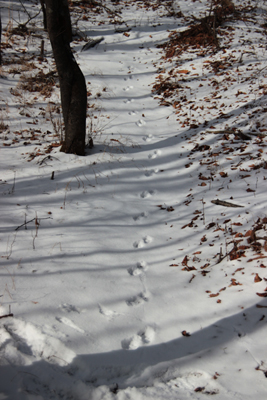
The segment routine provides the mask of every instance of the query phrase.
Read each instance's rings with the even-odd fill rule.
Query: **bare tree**
[[[86,116],[87,104],[87,95],[85,79],[72,53],[70,46],[70,42],[72,39],[70,15],[68,5],[68,0],[45,0],[45,7],[47,23],[47,27],[52,47],[60,82],[61,102],[65,128],[65,136],[61,151],[84,156],[85,148]]]

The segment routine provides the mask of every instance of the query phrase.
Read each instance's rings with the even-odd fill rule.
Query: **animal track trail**
[[[137,122],[136,121],[136,125],[139,127],[141,127],[147,124],[146,123],[143,119],[141,119]]]
[[[66,303],[62,303],[64,304],[61,304],[59,308],[63,311],[68,313],[75,312],[80,314],[81,312],[81,310],[74,305]]]
[[[125,302],[129,306],[137,306],[149,301],[150,294],[147,288],[146,281],[146,276],[145,272],[148,270],[148,266],[146,262],[144,261],[139,261],[135,266],[128,269],[128,273],[132,276],[139,277],[140,280],[143,287],[143,291],[137,295],[132,297]]]
[[[81,333],[85,333],[83,329],[79,328],[75,323],[68,318],[64,317],[55,317],[58,322],[62,323],[67,326]]]
[[[146,212],[141,212],[141,213],[135,216],[133,216],[133,220],[135,221],[139,221],[145,218],[147,218],[147,216],[148,216]]]
[[[159,169],[157,168],[155,168],[155,169],[147,171],[146,171],[144,175],[147,177],[153,176],[154,174],[158,173]]]
[[[141,330],[136,334],[129,338],[124,339],[121,343],[122,349],[127,350],[134,350],[138,348],[143,345],[146,345],[154,341],[155,335],[155,331],[153,327],[149,326],[148,326]]]
[[[128,99],[124,100],[124,103],[128,104],[133,102],[136,100],[129,98],[131,99]]]
[[[133,86],[128,86],[125,88],[123,88],[124,91],[128,91],[133,89]]]
[[[144,199],[147,198],[151,197],[152,196],[156,193],[154,190],[146,190],[142,192],[141,191],[140,197]]]
[[[104,315],[109,321],[113,320],[116,317],[120,315],[120,314],[115,311],[112,310],[107,308],[100,304],[98,304],[100,314]]]
[[[162,150],[155,150],[154,152],[149,154],[148,157],[148,159],[154,159],[159,156],[160,156],[162,152],[160,151]]]
[[[150,134],[144,137],[143,138],[144,141],[149,142],[155,137],[151,134]]]
[[[147,244],[151,243],[153,240],[154,239],[150,236],[148,235],[143,238],[139,240],[134,242],[133,245],[134,248],[141,248],[145,246]]]
[[[144,261],[139,261],[141,262],[137,262],[136,266],[132,267],[131,266],[128,270],[128,273],[132,276],[138,276],[145,273],[148,269],[148,266],[146,262]]]
[[[126,304],[131,307],[134,306],[138,306],[144,304],[144,303],[149,301],[149,293],[146,291],[142,291],[144,292],[141,292],[137,295],[132,297],[126,301]]]

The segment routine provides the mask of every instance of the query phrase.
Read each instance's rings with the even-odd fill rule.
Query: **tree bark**
[[[47,31],[47,22],[46,13],[45,0],[40,0],[42,12],[43,14],[43,22],[44,30]]]
[[[2,29],[1,16],[1,12],[0,14],[0,66],[2,63],[1,48],[1,39]]]
[[[47,23],[47,27],[52,47],[57,69],[59,77],[62,109],[65,128],[65,136],[61,151],[79,155],[84,155],[85,147],[86,118],[87,102],[87,95],[85,79],[73,55],[70,47],[71,35],[71,26],[70,17],[67,0],[45,0]]]

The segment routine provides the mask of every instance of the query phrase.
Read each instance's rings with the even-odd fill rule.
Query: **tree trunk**
[[[47,27],[52,47],[60,82],[61,101],[65,130],[65,136],[61,151],[84,156],[85,146],[86,118],[87,102],[87,95],[85,79],[79,67],[74,58],[69,44],[71,40],[71,26],[70,17],[67,0],[45,0],[47,23]]]
[[[42,12],[43,14],[43,22],[44,30],[47,31],[47,22],[46,13],[45,4],[45,0],[40,0]]]
[[[0,14],[0,66],[2,64],[1,49],[1,37],[2,31],[1,16],[1,12]]]

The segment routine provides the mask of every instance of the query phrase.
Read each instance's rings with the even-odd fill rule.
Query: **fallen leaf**
[[[185,256],[182,262],[182,266],[183,265],[187,266],[188,261],[188,257],[186,256]]]
[[[193,391],[197,392],[201,392],[206,388],[204,387],[198,387]]]
[[[185,330],[183,330],[182,333],[182,335],[186,337],[190,337],[192,335],[190,333]]]
[[[190,71],[188,70],[183,69],[185,70],[178,70],[177,72],[181,74],[186,74],[190,73]]]
[[[215,293],[217,294],[210,294],[209,297],[211,297],[211,298],[219,296],[219,293]]]
[[[262,281],[262,277],[261,279],[258,274],[257,272],[256,275],[254,279],[254,282],[257,283]]]

